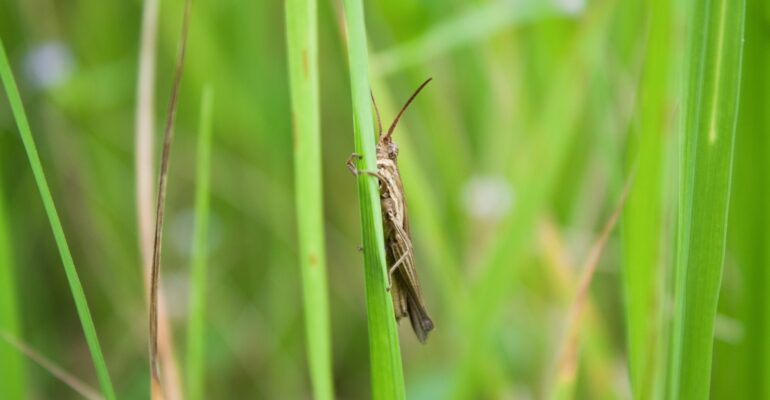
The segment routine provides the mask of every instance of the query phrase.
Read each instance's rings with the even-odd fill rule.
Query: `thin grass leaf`
[[[623,279],[631,387],[635,398],[649,398],[663,388],[659,378],[662,364],[662,345],[664,341],[661,308],[662,310],[664,250],[662,237],[668,236],[664,230],[663,187],[663,168],[666,139],[670,129],[669,74],[672,46],[672,3],[667,0],[656,0],[649,6],[647,44],[637,110],[630,134],[627,158],[638,165],[636,183],[631,190],[623,217],[622,231],[623,249]]]
[[[16,337],[20,336],[21,328],[17,298],[16,279],[13,266],[12,245],[8,229],[4,195],[2,188],[0,186],[0,330]],[[26,382],[23,359],[19,353],[6,343],[0,343],[0,378],[0,398],[19,399],[26,398]]]
[[[629,177],[613,211],[590,250],[581,271],[574,298],[569,307],[567,315],[567,321],[562,342],[559,347],[561,352],[556,365],[555,385],[553,389],[554,398],[563,399],[573,398],[578,368],[579,354],[579,341],[583,317],[588,299],[590,286],[600,259],[612,232],[624,208],[625,201],[634,181],[634,171]]]
[[[313,0],[288,0],[286,4],[286,23],[293,122],[296,207],[298,226],[300,266],[302,276],[306,340],[309,369],[315,399],[332,399],[334,395],[332,371],[331,346],[324,229],[322,179],[318,53],[317,2]]]
[[[400,351],[391,295],[387,290],[387,273],[384,248],[384,238],[377,178],[366,174],[359,174],[357,178],[359,195],[365,269],[367,313],[369,329],[370,366],[372,399],[403,399],[405,395],[403,374]],[[344,0],[345,28],[346,26],[354,121],[354,131],[355,151],[362,156],[358,169],[376,171],[375,140],[370,95],[367,41],[363,5],[361,0]]]
[[[91,356],[103,394],[109,400],[115,399],[115,393],[97,336],[96,331],[78,274],[49,188],[47,182],[16,83],[14,78],[1,39],[0,42],[0,73],[19,131],[32,170],[62,261],[64,269]]]
[[[208,229],[209,223],[211,146],[213,102],[213,92],[210,86],[205,86],[201,101],[201,112],[197,150],[196,194],[195,203],[195,223],[192,250],[192,260],[190,294],[188,332],[187,361],[187,399],[198,400],[205,398],[205,343],[207,275],[208,267]]]
[[[185,0],[181,32],[173,83],[166,118],[158,184],[155,220],[155,229],[153,247],[153,255],[150,286],[149,339],[149,352],[151,379],[151,397],[156,400],[165,398],[163,387],[160,378],[158,355],[158,317],[159,301],[158,301],[160,262],[165,203],[171,146],[173,141],[173,128],[175,119],[179,89],[181,81],[185,57],[192,0]]]
[[[687,2],[690,15],[687,40],[690,64],[684,82],[683,130],[680,140],[677,252],[675,268],[675,312],[673,320],[671,356],[668,372],[668,397],[673,398],[704,399],[709,397],[714,324],[723,268],[731,176],[733,147],[739,100],[745,0],[698,0]]]
[[[0,331],[0,337],[9,345],[15,348],[19,354],[19,352],[24,354],[48,372],[80,395],[89,400],[99,400],[103,398],[97,390],[62,368],[25,343],[19,340],[7,331]]]
[[[617,373],[617,361],[613,353],[613,347],[611,338],[611,330],[606,317],[598,308],[596,300],[589,295],[585,300],[582,327],[585,331],[580,334],[580,358],[578,368],[583,367],[578,373],[579,379],[578,388],[583,389],[579,394],[594,398],[614,399],[625,393],[625,388],[621,388],[610,378]],[[538,240],[543,250],[546,263],[546,274],[566,304],[574,304],[575,282],[579,280],[580,269],[571,262],[565,241],[554,222],[548,217],[539,223],[538,234]],[[546,382],[545,392],[559,392],[552,389],[554,380]],[[568,394],[573,391],[561,391]],[[553,349],[560,349],[557,344]],[[562,335],[558,340],[564,340]],[[562,344],[561,349],[566,347]]]

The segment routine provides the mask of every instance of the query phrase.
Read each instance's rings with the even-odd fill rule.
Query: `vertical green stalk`
[[[318,61],[317,4],[316,0],[287,0],[286,5],[287,39],[294,133],[295,190],[300,254],[300,265],[303,284],[307,350],[310,374],[315,399],[333,399],[333,389],[328,295],[325,256],[320,125],[320,106]]]
[[[387,274],[384,249],[384,239],[377,178],[364,174],[358,174],[358,186],[364,253],[367,309],[369,329],[370,362],[372,385],[372,399],[404,399],[405,393],[399,342],[390,294],[387,290]],[[376,171],[375,143],[370,94],[367,40],[363,5],[361,0],[344,0],[345,31],[348,41],[348,52],[354,120],[354,133],[355,151],[363,157],[358,166],[362,170]]]
[[[4,192],[0,186],[0,330],[14,337],[20,337],[21,330],[18,312],[16,282],[13,269],[10,238],[6,221],[7,214],[4,205]],[[0,340],[0,398],[15,399],[26,399],[25,388],[24,365],[21,353],[6,341]]]
[[[201,102],[201,112],[197,150],[197,162],[195,212],[195,223],[192,253],[192,261],[187,352],[187,397],[192,400],[199,400],[204,398],[205,387],[204,382],[205,337],[207,274],[208,236],[210,194],[209,196],[212,123],[213,93],[211,87],[205,86]]]
[[[651,398],[661,387],[657,377],[660,369],[661,345],[665,338],[662,333],[661,304],[663,285],[663,264],[664,254],[661,237],[665,237],[663,218],[663,157],[669,117],[669,82],[672,24],[672,3],[668,0],[654,0],[649,8],[650,12],[647,22],[647,47],[636,115],[629,139],[629,163],[637,163],[636,182],[631,189],[624,213],[622,228],[624,266],[623,275],[630,377],[634,398],[644,399]]]
[[[94,324],[90,313],[85,295],[79,279],[53,199],[44,174],[42,166],[23,106],[19,92],[8,61],[2,41],[0,41],[0,72],[6,91],[35,180],[62,260],[64,269],[76,307],[86,340],[103,394],[109,400],[115,399],[115,394],[109,374],[98,340]]]
[[[670,398],[705,399],[709,396],[714,324],[723,268],[731,176],[733,147],[739,100],[745,0],[692,0],[687,4],[690,15],[687,40],[689,67],[684,81],[683,130],[680,140],[677,252],[675,270],[675,313],[672,324],[672,341],[668,393]]]

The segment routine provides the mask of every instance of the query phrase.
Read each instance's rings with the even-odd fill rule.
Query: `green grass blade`
[[[0,331],[14,337],[20,337],[21,329],[18,312],[16,282],[13,266],[11,250],[12,246],[6,220],[6,212],[2,187],[0,187]],[[22,399],[26,398],[24,366],[22,355],[6,341],[0,341],[0,392],[0,398],[17,399]]]
[[[664,250],[660,238],[664,236],[663,211],[663,171],[665,140],[669,132],[669,74],[672,42],[668,39],[672,33],[672,3],[667,0],[656,0],[649,6],[647,46],[636,116],[630,133],[628,155],[629,163],[637,163],[636,184],[632,187],[624,213],[622,231],[624,265],[623,274],[630,376],[634,398],[650,398],[660,387],[657,378],[660,364],[662,336],[661,302],[662,296]]]
[[[188,332],[187,353],[187,399],[196,400],[204,399],[205,357],[205,342],[207,274],[208,238],[210,191],[210,178],[213,94],[211,87],[205,86],[201,102],[201,112],[197,150],[197,164],[195,210],[195,224],[193,240]]]
[[[770,43],[766,38],[767,27],[770,22],[770,3],[765,0],[746,0],[746,27],[741,94],[741,103],[736,138],[728,246],[741,273],[742,293],[738,315],[744,327],[745,337],[739,344],[740,351],[736,352],[734,346],[726,346],[721,368],[725,373],[719,376],[720,382],[715,382],[715,398],[720,386],[734,398],[770,398],[770,341],[766,340],[770,327],[770,296],[766,295],[770,284],[770,222],[769,193],[770,150],[768,138],[770,131],[770,98],[768,90],[770,63]],[[722,355],[715,349],[715,361]]]
[[[0,41],[0,73],[19,131],[43,204],[51,226],[78,314],[101,388],[105,397],[109,400],[115,399],[115,393],[97,336],[94,324],[90,313],[85,295],[78,276],[52,196],[46,180],[17,86],[15,81],[1,40]]]
[[[675,270],[675,313],[672,323],[672,341],[668,393],[670,398],[684,398],[705,399],[709,396],[714,324],[723,268],[734,140],[739,98],[745,2],[740,0],[697,1],[688,2],[690,14],[688,36],[688,70],[684,82],[683,129],[680,146],[677,252]]]
[[[366,174],[358,174],[358,185],[365,267],[367,312],[369,328],[370,365],[371,369],[372,399],[403,399],[405,394],[399,342],[390,294],[387,290],[387,275],[384,248],[384,239],[377,178]],[[364,158],[358,164],[359,169],[376,170],[375,143],[370,94],[367,41],[362,0],[344,0],[344,13],[348,43],[348,51],[354,121],[355,151]]]
[[[286,2],[286,22],[293,119],[295,182],[301,276],[302,276],[308,362],[315,399],[333,399],[333,389],[330,330],[324,230],[322,180],[319,77],[318,62],[317,2],[313,0],[291,0]]]

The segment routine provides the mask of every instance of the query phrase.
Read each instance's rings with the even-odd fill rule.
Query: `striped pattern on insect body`
[[[427,312],[416,270],[408,218],[406,201],[397,162],[398,146],[392,139],[393,132],[402,115],[417,95],[431,80],[431,77],[422,83],[401,109],[386,133],[383,134],[380,116],[373,95],[372,100],[375,108],[379,131],[379,139],[376,147],[377,171],[359,171],[353,161],[361,156],[353,153],[347,164],[354,176],[361,172],[378,177],[379,184],[385,243],[386,259],[388,267],[389,289],[392,295],[395,315],[397,320],[408,316],[415,333],[420,342],[426,342],[428,333],[435,327]]]

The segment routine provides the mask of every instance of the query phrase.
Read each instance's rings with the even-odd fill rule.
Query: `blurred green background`
[[[629,352],[641,358],[636,398],[651,398],[665,375],[665,325],[671,309],[670,272],[674,257],[677,147],[687,5],[683,1],[571,0],[409,1],[373,0],[365,3],[370,48],[371,84],[386,123],[425,77],[435,78],[404,116],[393,138],[399,143],[417,262],[427,303],[437,327],[426,345],[419,344],[405,321],[400,328],[407,398],[549,398],[564,372],[559,361],[565,338],[567,315],[586,256],[616,204],[631,169],[637,164],[636,183],[652,191],[632,191],[625,213],[602,254],[583,316],[574,390],[575,398],[630,398]],[[214,93],[205,380],[209,398],[310,398],[296,233],[291,124],[283,1],[195,1],[170,169],[162,276],[179,362],[184,358],[194,205],[197,136],[202,88],[210,84]],[[0,33],[17,78],[46,173],[80,274],[118,397],[145,398],[149,390],[145,296],[138,239],[134,163],[134,122],[142,1],[1,0]],[[719,310],[716,318],[714,367],[710,384],[712,398],[767,398],[769,378],[767,267],[768,181],[759,174],[768,168],[768,1],[748,1],[741,115],[736,136],[731,223]],[[318,7],[324,203],[335,394],[343,400],[370,396],[364,281],[356,183],[343,164],[353,149],[351,100],[340,0],[320,1]],[[4,328],[73,374],[96,387],[95,375],[51,232],[6,97],[0,96],[0,231],[0,263],[5,264]],[[181,18],[181,0],[162,0],[160,9],[155,88],[157,149],[169,94]],[[36,364],[26,360],[18,371],[29,398],[78,398],[77,394]],[[8,313],[15,307],[18,317],[14,329]],[[638,101],[649,90],[650,103]]]

